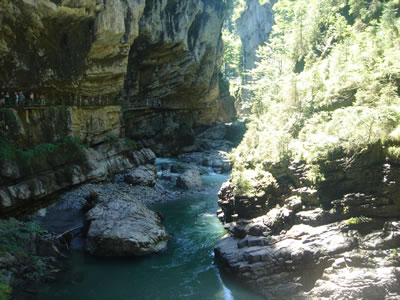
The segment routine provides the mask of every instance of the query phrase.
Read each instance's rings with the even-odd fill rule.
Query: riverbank
[[[217,222],[215,201],[217,192],[220,187],[221,179],[211,184],[213,177],[226,179],[226,175],[218,175],[218,173],[227,173],[230,168],[224,153],[234,145],[232,142],[225,140],[227,133],[233,133],[220,125],[214,131],[218,133],[211,136],[207,134],[199,135],[196,144],[199,151],[186,154],[176,159],[157,159],[157,168],[154,167],[155,155],[145,149],[131,153],[128,158],[133,168],[119,170],[124,172],[118,176],[110,172],[107,180],[97,183],[91,183],[80,185],[72,190],[62,193],[58,198],[57,202],[45,208],[40,209],[34,216],[35,221],[48,231],[56,235],[66,235],[66,248],[73,253],[77,251],[86,256],[82,250],[87,242],[85,241],[88,228],[86,208],[88,198],[94,195],[111,203],[117,201],[135,201],[143,203],[157,211],[159,218],[164,219],[163,206],[187,198],[189,202],[201,199],[214,199],[214,205],[206,204],[214,207],[212,212],[205,212],[203,218],[213,217],[213,227]],[[42,286],[42,280],[38,280],[33,286]],[[212,255],[213,244],[209,244],[209,255]],[[13,294],[13,298],[26,297],[18,294]],[[99,145],[109,149],[113,145]],[[223,227],[219,226],[217,232],[223,231]],[[29,290],[34,294],[35,288]],[[106,215],[105,222],[109,221]],[[218,148],[224,150],[219,152]],[[175,238],[174,233],[171,239]]]

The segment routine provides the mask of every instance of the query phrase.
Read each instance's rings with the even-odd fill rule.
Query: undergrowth
[[[7,159],[14,160],[18,160],[20,159],[25,162],[29,163],[40,157],[45,156],[50,154],[61,150],[66,147],[68,148],[72,146],[74,149],[78,150],[87,147],[80,138],[72,137],[67,137],[62,140],[58,142],[53,144],[49,143],[42,143],[34,146],[30,148],[26,149],[21,148],[11,143],[3,137],[0,137],[0,161]],[[74,153],[68,153],[71,155]]]

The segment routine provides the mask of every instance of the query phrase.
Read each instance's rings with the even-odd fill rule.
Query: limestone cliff
[[[122,104],[120,119],[116,119],[118,108],[111,108],[107,115],[100,117],[104,110],[71,108],[51,114],[60,118],[61,126],[54,118],[39,110],[14,113],[22,125],[18,143],[27,145],[39,142],[52,142],[58,138],[68,135],[80,137],[88,143],[93,144],[100,143],[106,134],[118,135],[121,124],[127,136],[147,143],[155,149],[166,141],[171,144],[164,153],[175,153],[187,150],[193,145],[194,133],[192,128],[200,124],[210,124],[216,121],[222,104],[216,102],[219,94],[218,78],[222,59],[221,27],[225,16],[225,7],[222,1],[130,0],[78,0],[19,0],[15,1],[2,1],[0,13],[0,63],[3,71],[0,75],[0,87],[2,91],[33,93],[45,94],[48,104],[78,104],[80,96],[96,97],[105,95],[114,103]],[[36,119],[48,119],[44,127],[36,127]],[[67,122],[63,122],[64,114],[69,116]],[[230,115],[225,115],[223,120],[229,120]]]
[[[138,35],[138,24],[144,10],[145,0],[125,1],[120,0],[114,1],[84,0],[80,1],[60,0],[23,0],[13,1],[3,0],[0,15],[0,63],[4,71],[0,75],[2,89],[27,90],[39,91],[53,98],[78,94],[85,95],[117,95],[122,85],[127,67],[129,50],[132,43]]]
[[[125,91],[130,101],[160,100],[162,105],[166,105],[177,108],[204,107],[206,103],[213,103],[218,95],[218,76],[222,55],[221,29],[224,18],[224,5],[219,1],[205,1],[187,0],[181,1],[151,0],[146,2],[146,8],[140,23],[139,37],[135,42],[130,52],[127,79],[125,83]]]
[[[112,137],[118,137],[123,134],[123,130],[121,110],[119,106],[89,107],[82,107],[72,106],[68,107],[58,106],[52,107],[39,107],[22,110],[10,108],[0,109],[0,136],[18,146],[28,148],[41,143],[55,143],[61,140],[65,137],[73,137],[80,138],[82,142],[88,145],[96,145]]]
[[[222,54],[221,28],[224,17],[224,5],[221,1],[128,0],[82,0],[78,1],[64,0],[23,0],[13,1],[3,0],[0,9],[0,63],[3,71],[0,75],[0,87],[5,90],[45,93],[50,101],[71,100],[78,95],[96,96],[101,95],[115,96],[121,92],[126,101],[142,106],[149,100],[156,100],[164,105],[176,108],[203,108],[214,104],[218,94],[218,76]]]
[[[242,43],[243,51],[243,67],[245,71],[253,69],[257,60],[256,52],[260,46],[267,42],[274,23],[273,16],[272,6],[276,1],[260,5],[259,0],[247,0],[247,10],[244,11],[236,22],[236,26]]]

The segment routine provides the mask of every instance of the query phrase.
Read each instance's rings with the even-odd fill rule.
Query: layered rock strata
[[[42,143],[56,143],[66,137],[73,137],[78,138],[84,143],[92,146],[113,138],[117,138],[123,134],[122,114],[119,106],[99,106],[95,107],[75,106],[55,106],[53,107],[39,107],[27,109],[23,109],[5,108],[0,110],[0,137],[9,141],[16,145],[26,148]]]
[[[145,5],[145,0],[130,1],[116,0],[96,1],[42,0],[36,1],[25,0],[21,1],[2,1],[0,25],[0,64],[4,67],[0,77],[3,88],[38,90],[56,98],[62,96],[67,99],[71,95],[79,94],[84,95],[116,95],[121,88],[127,68],[129,51],[132,43],[137,37],[139,33],[139,21],[143,13]]]
[[[167,106],[173,108],[205,108],[214,104],[218,94],[218,78],[222,55],[222,47],[221,30],[224,17],[224,5],[218,1],[205,1],[187,0],[181,1],[151,0],[146,2],[146,9],[140,22],[139,37],[132,46],[129,58],[128,72],[125,84],[125,92],[129,100],[135,102],[156,101],[159,106]]]
[[[368,149],[350,158],[345,156],[334,157],[320,164],[320,181],[311,180],[314,169],[303,163],[276,163],[264,162],[264,169],[269,171],[273,179],[266,183],[255,183],[253,194],[238,194],[231,182],[227,182],[221,189],[219,202],[221,209],[219,216],[225,223],[230,234],[218,243],[215,250],[227,271],[235,275],[245,282],[253,289],[268,299],[397,299],[400,294],[400,258],[398,254],[400,243],[400,226],[399,178],[400,166],[398,160],[386,158],[385,148],[374,144]]]
[[[169,0],[112,0],[81,0],[77,1],[63,0],[23,0],[19,1],[3,1],[0,10],[0,63],[3,67],[0,76],[0,86],[2,90],[31,92],[44,94],[50,103],[75,103],[78,96],[108,96],[111,101],[119,94],[120,102],[138,107],[166,107],[170,109],[199,109],[207,111],[208,118],[215,121],[218,108],[216,101],[219,92],[218,85],[218,78],[222,57],[222,47],[221,30],[225,12],[225,6],[221,1]]]
[[[132,146],[124,140],[119,140],[112,143],[105,143],[95,148],[86,148],[72,143],[66,144],[50,153],[36,157],[35,160],[5,160],[1,162],[0,193],[0,214],[7,214],[34,208],[41,204],[41,199],[46,199],[62,191],[87,182],[101,182],[114,175],[134,169],[140,166],[138,162],[144,154],[142,152],[152,152],[149,150],[133,151]]]

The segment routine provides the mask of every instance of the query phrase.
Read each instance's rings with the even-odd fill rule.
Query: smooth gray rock
[[[194,169],[190,169],[186,171],[183,174],[178,177],[176,183],[177,187],[178,187],[186,189],[192,189],[196,188],[201,187],[202,183],[202,180],[200,176],[200,172],[198,170]]]
[[[86,213],[86,219],[90,223],[85,246],[86,251],[96,256],[141,256],[163,251],[167,246],[168,235],[164,227],[160,224],[160,220],[156,213],[148,209],[144,204],[139,201],[134,199],[130,199],[126,196],[115,199],[109,198],[102,198],[100,195],[100,203]]]
[[[137,168],[126,175],[124,177],[125,182],[126,182],[133,185],[137,185],[148,186],[152,187],[156,184],[157,176],[156,168],[152,165],[145,165],[138,168]]]

